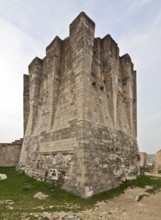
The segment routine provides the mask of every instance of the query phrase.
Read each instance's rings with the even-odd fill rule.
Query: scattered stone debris
[[[143,193],[142,193],[136,196],[135,199],[136,202],[140,201],[143,197],[148,197],[149,195],[149,193],[145,193],[147,192]]]
[[[47,212],[43,212],[42,215],[43,218],[46,218],[50,220],[53,220],[53,216],[52,213]]]
[[[42,206],[38,206],[36,207],[32,208],[35,210],[39,209],[42,210],[46,209]]]
[[[7,175],[5,174],[0,174],[0,180],[4,180],[7,179]]]
[[[153,189],[153,187],[148,185],[146,185],[145,188],[146,190]]]
[[[11,206],[14,204],[14,201],[10,200],[2,200],[4,201],[0,201],[0,204],[5,204],[6,208],[10,210],[11,210],[15,209]]]
[[[0,204],[4,204],[11,205],[15,202],[12,200],[2,200],[4,201],[0,201]]]
[[[13,207],[11,206],[6,206],[7,209],[12,210],[13,210]]]
[[[55,206],[50,205],[52,206],[47,207],[51,209]]]
[[[43,219],[53,220],[54,219],[58,219],[59,216],[52,215],[54,214],[52,213],[46,212],[42,212],[40,213],[30,213],[30,216],[34,216],[35,218],[40,220]],[[24,219],[26,220],[26,218]]]
[[[44,200],[48,198],[48,195],[45,194],[41,192],[36,193],[33,197],[34,198],[36,198],[40,200]]]
[[[46,211],[42,208],[47,209],[52,207],[56,207],[54,203],[51,207],[44,203],[45,204],[41,206],[37,206],[36,209],[34,207],[32,213],[22,213],[19,219],[24,220],[38,219],[39,220],[88,220],[131,220],[129,219],[136,220],[140,219],[143,220],[150,220],[154,219],[156,220],[160,220],[161,211],[160,210],[161,192],[154,194],[149,194],[145,192],[146,188],[150,188],[148,186],[145,188],[130,188],[126,190],[124,194],[107,201],[102,201],[97,203],[94,207],[74,213],[71,209],[71,211],[54,211],[50,210]],[[8,211],[8,215],[7,215],[1,219],[12,219],[12,215],[8,218],[12,211],[8,206],[12,207],[13,206],[8,204],[14,202],[11,200],[4,200],[3,203],[6,204],[6,214]],[[148,198],[144,199],[140,202],[135,201],[136,196],[149,196]],[[131,197],[127,197],[127,195],[131,195]],[[1,205],[1,200],[0,203]],[[65,206],[66,207],[67,203]]]
[[[75,215],[68,215],[70,216],[66,216],[61,219],[63,220],[81,220],[81,218]]]

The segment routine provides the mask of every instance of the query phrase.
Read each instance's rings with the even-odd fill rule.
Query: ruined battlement
[[[82,34],[83,32],[83,30],[88,29],[89,30],[90,29],[94,30],[95,28],[95,23],[83,12],[81,12],[70,25],[70,36],[76,31],[79,29],[81,29]]]
[[[27,174],[36,178],[46,179],[46,173],[50,170],[59,173],[59,178],[54,183],[85,198],[117,186],[124,180],[135,178],[139,172],[139,162],[137,142],[136,138],[137,130],[136,81],[136,74],[129,54],[120,57],[119,52],[119,48],[117,44],[110,35],[106,35],[103,39],[94,37],[95,23],[82,11],[75,20],[70,25],[69,32],[69,36],[63,40],[56,36],[46,49],[46,55],[43,59],[35,58],[29,66],[29,76],[24,75],[24,139],[19,162],[18,169],[23,170]]]

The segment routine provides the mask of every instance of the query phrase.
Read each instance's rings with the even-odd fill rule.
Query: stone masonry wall
[[[24,87],[23,100],[24,98],[23,102],[24,106],[23,105],[24,109],[23,113],[24,115],[23,114],[24,123],[24,133],[26,130],[28,120],[28,116],[29,116],[30,109],[29,109],[30,107],[29,100],[30,102],[29,97],[29,77],[28,75],[24,75],[24,79],[23,77],[24,83]]]
[[[20,155],[22,144],[22,139],[19,140],[12,143],[1,143],[0,146],[0,167],[8,167],[17,166],[18,160],[19,162]]]
[[[119,49],[115,41],[108,35],[102,39],[98,38],[94,38],[95,24],[83,11],[71,24],[69,37],[63,40],[57,36],[46,49],[46,56],[42,60],[36,57],[29,66],[29,76],[25,76],[24,93],[24,122],[25,134],[18,167],[19,171],[24,169],[25,173],[36,178],[47,179],[49,169],[56,169],[59,173],[59,177],[57,181],[65,189],[86,198],[98,193],[117,186],[124,180],[135,178],[139,173],[139,157],[136,137],[137,131],[136,82],[136,72],[133,68],[133,64],[129,55],[119,56]]]

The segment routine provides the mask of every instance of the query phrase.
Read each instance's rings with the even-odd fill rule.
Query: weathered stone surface
[[[80,220],[82,219],[78,216],[74,215],[68,215],[70,216],[66,216],[61,219],[63,220]]]
[[[19,170],[23,170],[26,174],[49,181],[49,177],[53,175],[52,179],[55,184],[86,198],[98,193],[117,186],[124,180],[135,178],[139,172],[139,156],[136,137],[137,133],[136,92],[136,72],[133,68],[133,64],[129,55],[119,56],[119,49],[115,41],[108,35],[102,39],[94,37],[95,23],[83,12],[70,24],[70,35],[66,39],[62,40],[57,36],[46,49],[46,55],[42,60],[36,57],[29,66],[29,76],[25,78],[24,101],[24,121],[25,135],[18,167]]]
[[[41,192],[39,192],[37,193],[32,197],[40,200],[44,200],[48,198],[48,195],[45,194]]]
[[[22,145],[22,139],[18,140],[17,140],[12,143],[4,143],[0,144],[0,167],[7,167],[16,166],[19,160],[20,156],[21,149]]]
[[[160,150],[155,154],[153,166],[153,171],[154,173],[158,173],[158,171],[161,171],[161,150]]]
[[[139,153],[140,157],[140,169],[141,173],[147,172],[151,172],[152,168],[152,163],[150,157],[147,153],[143,152],[141,152]]]
[[[7,175],[5,174],[0,174],[0,180],[2,180],[7,179]]]
[[[24,75],[23,79],[24,81],[23,80],[24,85],[24,89],[23,98],[24,99],[23,101],[24,107],[23,105],[24,112],[23,110],[23,115],[24,123],[23,121],[24,127],[24,132],[25,132],[27,124],[29,114],[30,110],[29,107],[30,109],[29,100],[29,77],[28,75]]]
[[[145,152],[141,152],[139,153],[140,157],[140,165],[141,167],[150,166],[151,165],[150,156]]]

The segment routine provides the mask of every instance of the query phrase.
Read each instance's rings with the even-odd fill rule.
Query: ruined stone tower
[[[137,133],[136,110],[136,73],[133,68],[133,64],[129,55],[119,56],[119,49],[115,41],[108,35],[102,39],[94,37],[95,23],[83,12],[71,23],[69,37],[63,40],[57,36],[46,49],[46,55],[43,59],[35,58],[29,66],[29,75],[24,75],[24,128],[25,132],[23,145],[19,162],[18,169],[23,169],[26,174],[39,178],[52,178],[65,189],[86,198],[98,193],[117,186],[124,180],[136,177],[139,171],[138,166],[138,150],[136,138]],[[52,171],[52,175],[48,174]]]

